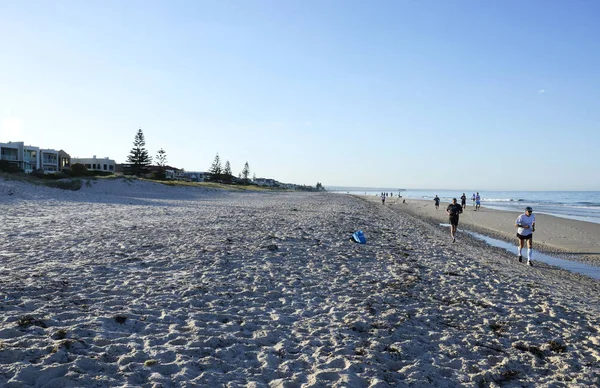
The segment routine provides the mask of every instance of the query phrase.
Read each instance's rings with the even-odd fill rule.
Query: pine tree
[[[242,171],[242,175],[245,182],[247,183],[248,181],[248,177],[250,173],[250,169],[247,160]]]
[[[146,171],[146,166],[150,164],[152,159],[145,148],[145,141],[143,133],[140,127],[137,133],[134,140],[134,146],[131,150],[127,160],[130,163],[132,163],[132,174],[139,176],[143,175]]]
[[[162,148],[158,151],[157,152],[156,159],[157,165],[161,167],[165,167],[167,165],[167,161],[166,152]]]
[[[229,183],[231,182],[233,177],[231,169],[230,162],[228,161],[226,161],[223,173],[223,177],[225,181]]]
[[[221,180],[222,170],[219,154],[218,156],[218,152],[209,170],[210,176],[210,180],[215,181]]]

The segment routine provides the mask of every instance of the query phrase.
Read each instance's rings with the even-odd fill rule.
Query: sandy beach
[[[534,211],[536,218],[536,231],[534,237],[534,249],[554,254],[572,260],[585,262],[600,266],[600,224],[572,220],[539,213]],[[504,211],[489,209],[483,206],[476,212],[469,201],[464,212],[460,215],[459,228],[467,229],[515,244],[515,255],[516,253],[516,229],[514,225],[516,219],[521,212]],[[419,200],[408,200],[404,205],[399,198],[391,198],[386,203],[403,212],[427,220],[433,224],[448,223],[448,217],[445,211],[448,203],[440,203],[439,210],[436,210],[433,201]],[[377,202],[376,197],[367,197],[372,201]]]
[[[74,192],[0,180],[0,387],[521,387],[579,387],[600,385],[600,282],[553,267],[516,265],[514,255],[462,236],[456,244],[450,243],[447,228],[439,227],[426,204],[385,204],[371,198],[329,193],[247,192],[166,186],[154,183],[119,179],[94,181]],[[563,252],[598,254],[595,228],[539,215],[536,241]],[[512,238],[514,216],[467,209],[460,223]],[[354,244],[349,238],[358,228],[366,234],[367,244]]]

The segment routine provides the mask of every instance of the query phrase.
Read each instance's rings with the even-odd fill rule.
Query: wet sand
[[[556,254],[562,258],[589,263],[600,266],[600,224],[567,219],[548,215],[535,213],[535,208],[534,213],[536,217],[536,230],[534,234],[534,248],[543,252]],[[466,229],[515,244],[515,255],[517,240],[516,235],[515,220],[521,212],[503,211],[482,207],[475,212],[469,201],[464,212],[460,216],[459,229]],[[408,199],[404,205],[399,198],[386,200],[386,205],[391,206],[395,209],[422,219],[434,224],[448,223],[448,217],[445,211],[448,203],[441,203],[438,211],[436,210],[433,201]]]

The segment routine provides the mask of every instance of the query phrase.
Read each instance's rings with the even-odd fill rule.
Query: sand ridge
[[[0,291],[8,298],[0,303],[0,385],[9,387],[124,386],[160,387],[230,386],[283,387],[490,386],[586,386],[600,383],[600,310],[598,282],[548,267],[515,266],[512,256],[476,243],[450,243],[446,231],[362,198],[326,193],[247,193],[168,187],[154,184],[101,181],[74,193],[0,181],[0,189],[16,191],[1,198]],[[363,229],[369,242],[362,246],[349,241],[352,231]]]

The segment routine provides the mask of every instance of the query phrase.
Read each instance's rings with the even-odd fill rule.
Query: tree
[[[250,169],[247,160],[242,171],[242,175],[245,182],[247,183],[248,181],[248,177],[250,173]]]
[[[134,146],[131,150],[127,160],[130,163],[132,163],[132,170],[133,174],[139,176],[143,175],[146,171],[146,166],[151,163],[152,159],[145,148],[145,141],[143,133],[140,127],[137,133],[134,140]]]
[[[226,161],[225,166],[223,172],[223,177],[225,181],[229,183],[232,182],[233,175],[232,174],[230,163],[229,161]]]
[[[157,151],[156,159],[157,165],[161,167],[165,167],[167,164],[167,160],[166,153],[162,147],[159,151]]]
[[[210,175],[210,179],[213,181],[217,181],[221,179],[222,171],[222,169],[219,154],[217,153],[209,171]]]
[[[319,182],[317,182],[316,186],[316,190],[319,191],[324,191],[324,189],[321,183]]]

